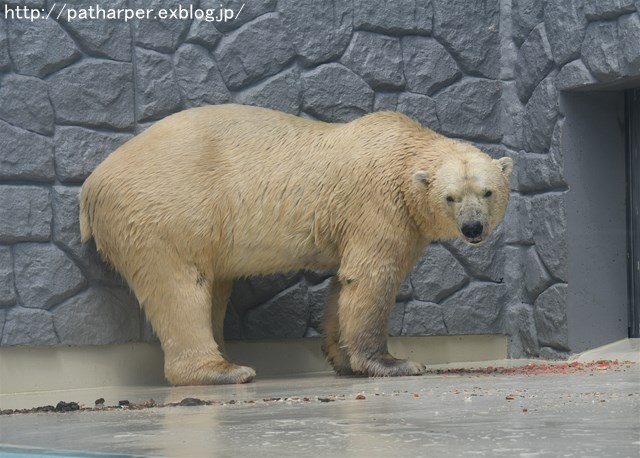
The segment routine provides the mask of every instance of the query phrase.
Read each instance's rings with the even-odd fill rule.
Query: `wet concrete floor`
[[[326,373],[303,377],[262,379],[246,385],[206,387],[125,387],[49,393],[46,397],[22,397],[22,407],[35,407],[37,402],[75,401],[93,408],[95,399],[103,396],[106,406],[117,405],[122,399],[140,405],[152,397],[157,406],[193,398],[208,401],[212,405],[155,407],[138,410],[122,408],[62,413],[13,414],[0,416],[0,457],[41,457],[54,450],[61,456],[87,456],[91,453],[177,457],[236,457],[240,456],[279,457],[423,457],[640,457],[640,364],[616,364],[562,370],[520,370],[512,372],[441,374],[389,379],[342,378]]]

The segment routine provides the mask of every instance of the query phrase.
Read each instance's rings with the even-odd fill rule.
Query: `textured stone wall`
[[[472,142],[496,158],[507,154],[516,160],[511,199],[505,221],[484,247],[473,248],[457,242],[432,245],[402,285],[389,329],[392,335],[508,333],[512,356],[558,356],[569,352],[566,329],[567,266],[565,233],[563,159],[560,143],[564,118],[559,111],[559,92],[640,75],[640,4],[631,0],[483,0],[419,0],[413,3],[364,0],[325,2],[310,0],[266,0],[226,4],[238,17],[225,23],[194,19],[67,20],[58,5],[49,19],[29,20],[16,15],[18,5],[49,12],[53,1],[0,1],[0,341],[1,345],[105,343],[154,340],[153,334],[123,282],[98,259],[93,247],[79,244],[77,194],[84,179],[108,153],[159,118],[188,107],[231,102],[264,106],[327,121],[346,121],[375,110],[398,110],[447,135]],[[317,335],[330,271],[245,279],[236,283],[226,325],[227,338],[303,337]],[[221,1],[110,1],[107,7],[184,8],[219,8]],[[95,2],[67,1],[68,8],[89,7]]]

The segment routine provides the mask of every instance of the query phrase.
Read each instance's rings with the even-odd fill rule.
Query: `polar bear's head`
[[[437,238],[453,238],[457,236],[469,244],[478,245],[484,242],[488,236],[503,218],[509,196],[509,178],[513,167],[512,158],[504,157],[496,160],[470,146],[463,151],[446,158],[432,175],[420,170],[414,176],[414,181],[428,187],[428,198],[433,216],[437,221]]]

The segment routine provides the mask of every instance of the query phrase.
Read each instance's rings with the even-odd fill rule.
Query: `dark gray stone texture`
[[[511,15],[513,39],[518,47],[526,40],[530,32],[539,24],[544,21],[544,11],[547,0],[512,0],[512,17]]]
[[[549,288],[537,298],[534,304],[534,316],[540,345],[560,350],[569,350],[568,345],[568,332],[566,310],[565,304],[566,304],[567,284],[555,284]]]
[[[174,55],[175,76],[177,84],[181,91],[185,104],[188,108],[205,104],[218,104],[228,102],[232,96],[226,87],[215,60],[209,51],[201,46],[190,44],[183,44]],[[158,78],[150,78],[156,80]]]
[[[564,0],[562,1],[547,1],[545,11],[545,26],[555,61],[558,65],[562,65],[569,61],[577,58],[580,54],[580,47],[584,37],[587,24],[583,9],[584,0]]]
[[[50,97],[56,116],[56,122],[61,124],[118,129],[132,128],[134,124],[133,71],[131,64],[98,59],[86,59],[57,72],[48,79]]]
[[[426,95],[430,95],[456,81],[462,75],[455,61],[443,46],[434,39],[429,37],[409,36],[402,39],[402,57],[405,63],[406,70],[407,86],[408,91]]]
[[[55,173],[54,166],[53,144],[49,138],[21,129],[12,126],[0,120],[0,139],[2,139],[0,161],[0,180],[25,180],[41,182],[53,182]]]
[[[77,19],[67,20],[67,15],[63,14],[60,17],[61,24],[70,36],[74,37],[76,42],[81,44],[81,49],[89,55],[120,61],[132,61],[132,43],[131,24],[122,20],[113,20],[105,18]],[[97,7],[96,3],[89,0],[71,0],[65,2],[66,7],[78,10],[82,8]],[[110,0],[108,8],[122,9],[127,7],[127,0]],[[102,3],[101,8],[107,7]]]
[[[436,104],[434,99],[424,95],[404,92],[397,99],[395,106],[392,110],[401,112],[425,126],[437,131],[440,131],[440,124],[437,113]]]
[[[134,39],[137,46],[153,50],[164,53],[170,53],[174,51],[187,34],[191,25],[191,21],[188,17],[184,19],[177,17],[164,19],[157,13],[148,18],[136,19],[132,21],[134,33]],[[167,11],[175,11],[177,16],[179,9],[188,10],[190,6],[197,6],[198,1],[192,0],[147,0],[144,4],[144,8],[152,9],[158,13],[163,9]]]
[[[339,61],[360,76],[374,89],[390,90],[401,88],[405,85],[405,79],[403,67],[403,57],[399,39],[368,32],[355,32],[345,52]]]
[[[136,48],[136,63],[138,70],[136,74],[136,106],[137,110],[136,117],[138,121],[148,121],[160,119],[182,108],[182,98],[174,72],[173,66],[170,56],[141,48]]]
[[[625,14],[631,13],[636,11],[635,0],[599,0],[594,2],[585,2],[584,7],[586,18],[590,20],[603,20],[612,19]]]
[[[527,152],[536,153],[547,153],[551,144],[551,137],[555,126],[558,113],[558,94],[553,81],[553,77],[548,77],[536,87],[525,108],[523,116],[523,146]]]
[[[321,65],[314,69],[301,74],[301,83],[303,92],[302,105],[304,111],[321,120],[332,122],[343,122],[350,121],[371,111],[373,104],[374,92],[363,79],[341,64],[333,63]]]
[[[28,345],[53,345],[61,343],[55,331],[53,320],[53,314],[47,310],[26,308],[16,306],[8,310],[6,314],[2,336],[1,345],[5,346]]]
[[[141,334],[141,310],[135,298],[125,289],[95,287],[84,291],[56,307],[54,315],[54,326],[61,341],[70,344],[82,344],[90,341],[96,344],[114,344],[140,340]]]
[[[298,114],[302,103],[301,84],[298,71],[295,69],[289,69],[269,78],[258,84],[238,93],[234,102],[242,104],[266,107],[293,114]]]
[[[554,66],[553,58],[546,34],[544,24],[541,23],[530,33],[526,40],[520,48],[515,67],[515,76],[517,89],[520,100],[525,104],[536,87]]]
[[[282,19],[282,23],[280,27],[286,29],[287,33],[283,35],[283,41],[287,43],[291,42],[303,65],[307,66],[314,65],[339,58],[347,47],[352,31],[353,15],[352,10],[348,2],[320,2],[313,0],[278,0],[278,11]]]
[[[55,147],[55,168],[57,178],[64,183],[82,183],[97,166],[112,152],[133,136],[130,134],[105,132],[73,126],[61,126],[56,128],[54,139]]]
[[[500,109],[501,85],[498,81],[470,78],[461,81],[447,87],[434,95],[441,132],[446,135],[486,141],[496,141],[501,138],[500,117]]]
[[[269,13],[231,32],[220,40],[214,52],[222,75],[229,89],[237,89],[266,76],[270,76],[282,70],[294,56],[295,51],[290,38],[286,33],[280,17],[274,13]]]
[[[10,247],[8,246],[0,246],[0,307],[15,305],[16,300],[16,296],[14,284],[13,265],[13,259]]]
[[[0,17],[0,329],[1,345],[110,343],[157,340],[123,280],[99,258],[93,243],[80,244],[78,216],[80,185],[107,154],[158,119],[184,108],[229,102],[268,107],[314,119],[345,122],[372,111],[396,110],[441,133],[469,141],[496,158],[507,155],[515,160],[510,202],[503,222],[482,248],[447,241],[430,247],[400,286],[388,329],[392,335],[507,333],[512,356],[556,357],[568,354],[566,312],[567,270],[564,161],[561,146],[564,119],[558,103],[561,91],[589,89],[601,83],[622,82],[640,77],[640,20],[638,0],[519,0],[390,2],[377,0],[330,3],[310,0],[263,0],[228,5],[213,1],[149,0],[145,8],[176,8],[183,18],[120,21],[102,20],[68,21],[42,20],[36,23]],[[237,280],[225,323],[226,338],[316,337],[321,331],[322,316],[332,272],[291,273]],[[183,16],[193,4],[203,9],[231,8],[235,17],[221,22]],[[50,2],[32,0],[27,5],[44,9]],[[67,6],[93,5],[89,0],[71,0]],[[132,6],[125,0],[114,0],[109,7]]]
[[[450,0],[433,2],[434,12],[433,36],[444,45],[458,63],[463,71],[469,74],[491,78],[498,78],[500,65],[499,14],[500,7],[498,0],[488,0],[480,2],[470,2],[463,0]]]
[[[86,284],[86,280],[79,269],[65,253],[54,245],[38,243],[15,244],[13,251],[14,255],[15,277],[16,290],[23,307],[48,309],[71,297],[80,291]]]
[[[8,123],[18,127],[44,135],[52,135],[54,127],[54,113],[50,102],[46,83],[39,79],[31,77],[25,77],[17,75],[7,75],[2,81],[0,88],[0,118]]]
[[[428,34],[432,33],[433,8],[431,0],[415,2],[390,2],[382,0],[354,0],[353,4],[354,14],[353,22],[356,30],[367,30],[384,34]]]
[[[27,241],[46,241],[50,240],[52,214],[50,190],[44,187],[30,186],[0,185],[0,212],[3,216],[0,220],[0,243],[9,244]]]
[[[23,75],[35,76],[41,78],[63,68],[80,58],[81,54],[73,40],[55,20],[40,20],[36,21],[12,19],[7,20],[8,25],[9,49],[10,55],[16,72]]]

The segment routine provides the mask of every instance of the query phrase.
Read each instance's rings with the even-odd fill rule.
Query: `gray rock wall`
[[[347,121],[375,110],[398,110],[447,135],[472,142],[494,157],[510,155],[515,161],[511,200],[505,220],[486,245],[475,249],[455,241],[431,246],[402,285],[390,326],[391,335],[508,333],[512,356],[557,356],[568,352],[566,313],[567,275],[564,204],[563,156],[560,146],[564,119],[558,104],[559,92],[640,75],[640,16],[634,0],[598,1],[490,0],[479,2],[456,0],[319,2],[311,0],[259,0],[226,4],[238,17],[222,23],[198,19],[73,20],[64,14],[31,20],[38,10],[43,17],[53,1],[0,2],[0,345],[97,344],[155,339],[123,281],[98,259],[94,248],[79,242],[77,194],[84,179],[108,153],[159,118],[192,106],[230,102],[258,105],[328,121]],[[227,338],[301,337],[318,335],[330,272],[307,272],[237,281],[226,323]],[[145,1],[145,8],[220,8],[220,1]],[[96,3],[78,0],[65,3],[77,12]],[[109,8],[133,7],[135,2],[109,1]]]

